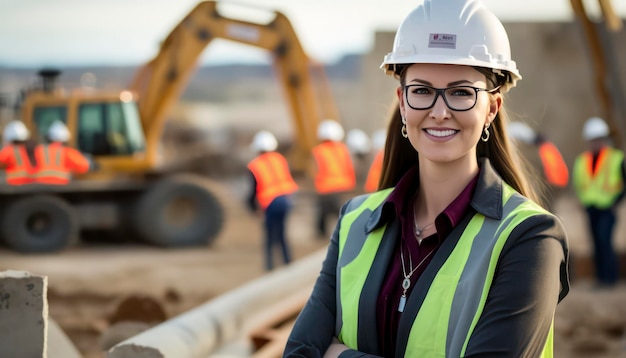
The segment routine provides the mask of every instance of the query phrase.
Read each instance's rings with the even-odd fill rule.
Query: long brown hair
[[[477,158],[486,157],[505,182],[521,194],[538,203],[543,203],[536,191],[542,189],[533,187],[529,179],[538,178],[527,161],[523,158],[518,150],[511,142],[507,133],[508,116],[507,116],[504,103],[488,130],[490,131],[490,139],[486,142],[479,140],[477,147]],[[395,96],[388,113],[388,126],[381,177],[379,183],[379,190],[394,187],[406,172],[412,167],[419,164],[418,155],[408,139],[401,136],[402,118],[397,97]],[[494,83],[496,82],[487,75],[488,80]],[[405,77],[401,74],[401,84]],[[540,182],[540,180],[532,180],[532,182]]]

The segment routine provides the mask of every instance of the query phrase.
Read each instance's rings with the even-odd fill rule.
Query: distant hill
[[[216,65],[199,67],[193,75],[181,99],[192,101],[196,100],[221,101],[224,92],[232,85],[241,84],[244,79],[250,83],[256,83],[268,81],[277,81],[272,65],[237,64],[235,65]],[[91,72],[97,77],[97,88],[120,90],[129,86],[138,68],[137,66],[120,66],[116,67],[98,66],[78,66],[74,67],[61,67],[62,74],[58,84],[66,88],[71,88],[79,86],[81,76],[86,72]],[[21,89],[31,86],[37,82],[37,73],[40,68],[17,68],[0,66],[0,93],[12,100]],[[325,66],[325,71],[330,82],[337,82],[353,81],[358,78],[363,56],[355,54],[346,56],[336,63]],[[217,88],[222,89],[219,91],[213,90]]]

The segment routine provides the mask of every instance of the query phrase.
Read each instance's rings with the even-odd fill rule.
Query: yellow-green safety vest
[[[475,327],[482,313],[493,279],[500,254],[512,230],[520,223],[532,216],[547,214],[545,210],[533,202],[521,196],[511,187],[503,183],[503,216],[501,220],[492,219],[478,213],[474,214],[451,253],[435,276],[413,323],[403,357],[462,357]],[[337,267],[337,330],[340,341],[350,348],[358,351],[359,302],[365,282],[373,263],[386,228],[386,224],[374,230],[367,236],[363,235],[363,225],[374,211],[387,197],[393,188],[368,195],[354,210],[345,213],[341,221],[339,235],[339,259]],[[553,322],[544,347],[542,357],[553,357]]]
[[[591,152],[586,152],[577,157],[574,167],[574,185],[576,193],[581,203],[585,206],[593,206],[602,209],[606,209],[612,206],[622,191],[624,186],[621,167],[624,159],[624,153],[620,150],[606,147],[600,152],[595,173],[593,171],[593,156]]]

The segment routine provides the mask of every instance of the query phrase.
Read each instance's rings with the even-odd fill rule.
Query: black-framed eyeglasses
[[[406,85],[404,88],[406,102],[410,108],[417,110],[426,110],[432,108],[436,102],[439,96],[442,96],[445,103],[449,109],[456,111],[467,111],[471,109],[476,105],[478,94],[481,90],[490,93],[494,93],[501,87],[499,86],[493,89],[480,88],[472,86],[457,86],[445,88],[437,88],[426,85]]]

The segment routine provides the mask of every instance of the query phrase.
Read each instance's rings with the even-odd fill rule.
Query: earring
[[[402,117],[402,122],[403,124],[401,128],[401,134],[404,138],[408,138],[408,134],[406,126],[406,121],[405,117]]]
[[[490,136],[490,132],[488,130],[489,126],[490,128],[490,123],[487,123],[484,128],[483,134],[484,133],[481,137],[481,139],[483,142],[487,142],[489,140]]]

